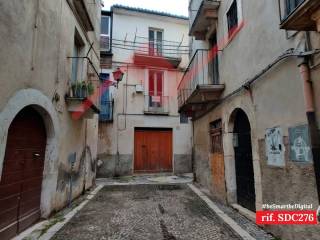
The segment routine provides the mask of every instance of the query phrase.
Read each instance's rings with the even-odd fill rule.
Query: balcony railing
[[[224,85],[220,84],[219,83],[218,62],[215,54],[212,50],[208,50],[198,49],[195,53],[191,60],[189,65],[178,87],[178,99],[179,111],[190,111],[193,105],[199,105],[218,100],[221,94],[224,89]]]
[[[179,65],[182,60],[183,55],[189,55],[189,46],[182,45],[183,38],[180,42],[164,40],[158,41],[160,40],[149,41],[149,39],[145,37],[136,36],[131,40],[126,40],[112,39],[112,47],[118,49],[132,50],[134,53],[134,60],[135,64],[140,65],[154,66],[165,67],[171,67],[175,68],[179,66]]]
[[[145,95],[145,106],[144,113],[147,114],[168,115],[169,113],[169,97],[167,96],[157,96]]]
[[[105,35],[101,34],[100,37],[100,51],[103,52],[110,52],[111,50],[111,39],[109,35]]]
[[[216,26],[215,22],[216,23],[218,19],[218,9],[220,5],[220,0],[192,0],[190,3],[189,7],[190,15],[190,30],[189,34],[192,36],[195,36],[197,40],[204,40],[208,30],[213,31]]]
[[[313,31],[317,30],[320,31],[320,0],[279,0],[280,16],[280,22],[281,20],[280,27],[281,29],[301,31]]]

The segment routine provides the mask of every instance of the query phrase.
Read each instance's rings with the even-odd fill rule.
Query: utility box
[[[136,93],[143,93],[144,91],[144,89],[142,85],[139,84],[135,86],[135,89]]]

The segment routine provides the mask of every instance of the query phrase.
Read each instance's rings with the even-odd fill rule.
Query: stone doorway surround
[[[34,108],[42,117],[45,124],[47,135],[47,144],[45,153],[45,157],[43,177],[41,199],[41,217],[48,217],[50,213],[55,207],[55,198],[57,179],[58,171],[57,173],[59,156],[59,136],[60,138],[59,120],[55,109],[50,99],[37,89],[23,89],[16,92],[9,100],[0,113],[0,180],[2,171],[6,147],[8,130],[12,121],[19,112],[25,107],[30,106]]]

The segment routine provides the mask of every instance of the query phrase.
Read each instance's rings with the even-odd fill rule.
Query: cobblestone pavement
[[[118,240],[122,239],[135,240],[220,240],[229,240],[240,239],[227,225],[223,223],[207,205],[185,185],[138,185],[134,186],[106,186],[79,213],[56,234],[53,239],[58,240]]]

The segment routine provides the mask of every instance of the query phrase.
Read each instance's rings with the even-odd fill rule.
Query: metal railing
[[[153,41],[149,41],[149,38],[136,36],[133,41],[126,40],[112,39],[112,47],[115,48],[134,51],[137,54],[155,56],[173,58],[180,58],[184,55],[189,55],[189,46],[182,45],[183,41],[179,42],[165,40],[159,41],[157,40]]]
[[[212,85],[219,84],[218,61],[217,54],[216,50],[198,49],[193,56],[190,61],[189,65],[182,78],[178,86],[178,103],[179,107],[185,104],[187,100],[196,89],[200,85]]]
[[[105,35],[101,34],[100,37],[100,51],[106,52],[110,52],[111,48],[111,39],[109,35]]]
[[[145,108],[144,111],[149,113],[168,114],[170,109],[169,108],[169,97],[167,96],[157,96],[145,95],[145,105],[144,103]]]

